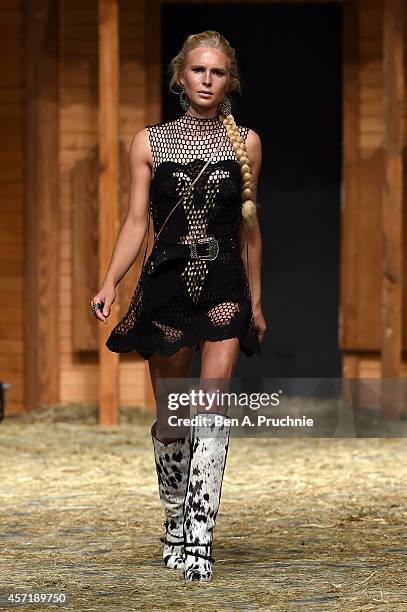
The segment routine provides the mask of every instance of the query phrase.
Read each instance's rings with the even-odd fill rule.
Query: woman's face
[[[229,60],[225,54],[220,50],[212,47],[200,46],[190,51],[187,56],[185,67],[181,75],[180,80],[190,101],[192,106],[199,112],[206,112],[216,107],[227,93],[229,88]]]

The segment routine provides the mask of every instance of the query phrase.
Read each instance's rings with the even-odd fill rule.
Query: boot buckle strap
[[[206,560],[208,560],[213,563],[215,563],[215,559],[212,556],[190,551],[184,550],[185,557],[186,556],[190,556],[202,558]]]
[[[209,554],[207,555],[200,553],[186,550],[189,548],[202,547],[209,547],[209,552],[211,552],[211,544],[185,544],[184,547],[184,554],[187,556],[194,556],[199,557],[212,562],[213,563],[215,563],[215,559]]]
[[[170,541],[165,537],[161,537],[160,540],[163,543],[172,546],[183,546],[184,544],[184,540],[180,540],[175,542]]]

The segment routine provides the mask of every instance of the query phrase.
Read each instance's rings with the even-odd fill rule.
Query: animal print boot
[[[188,487],[185,499],[184,512],[185,563],[184,568],[184,579],[191,581],[210,581],[212,577],[212,564],[214,560],[211,555],[214,528],[220,503],[222,483],[229,443],[230,425],[226,423],[223,415],[205,412],[204,415],[207,419],[207,425],[202,421],[191,428],[191,456]]]
[[[183,509],[188,477],[190,457],[190,443],[189,436],[166,445],[155,437],[155,431],[156,422],[154,423],[151,430],[159,489],[160,498],[165,510],[166,519],[164,523],[166,530],[165,538],[160,539],[164,543],[163,552],[163,561],[168,568],[175,569],[184,569],[184,563]]]

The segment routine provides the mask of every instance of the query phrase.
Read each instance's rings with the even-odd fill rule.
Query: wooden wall
[[[21,413],[24,409],[24,319],[23,314],[24,284],[24,238],[23,191],[23,136],[24,114],[23,93],[24,81],[23,26],[21,0],[2,0],[0,15],[0,64],[1,68],[0,107],[1,136],[0,141],[0,336],[0,380],[12,384],[9,394],[10,402],[8,412]]]
[[[344,68],[344,181],[342,224],[341,298],[339,346],[344,352],[344,376],[377,377],[381,375],[380,359],[382,255],[382,218],[381,203],[383,187],[383,148],[384,126],[383,81],[383,0],[361,0],[357,2],[345,2],[349,20],[344,20],[348,30],[344,32],[344,50],[346,61]],[[404,299],[404,329],[407,321],[407,303]],[[405,24],[407,21],[407,5],[405,11]],[[407,376],[407,363],[403,371]],[[356,98],[358,105],[351,101]],[[407,339],[405,334],[404,349]]]
[[[354,3],[356,19],[347,23],[353,30],[354,41],[348,66],[344,66],[345,88],[349,98],[344,102],[346,139],[344,166],[346,179],[343,206],[352,206],[352,217],[345,216],[346,244],[343,251],[341,329],[339,341],[345,355],[345,375],[376,376],[380,374],[379,336],[380,324],[380,252],[381,228],[380,213],[383,127],[382,20],[383,0],[360,0]],[[59,295],[61,304],[59,329],[60,369],[60,402],[95,401],[97,397],[98,375],[96,352],[73,351],[72,278],[73,264],[71,172],[97,145],[98,130],[97,35],[97,0],[60,0],[60,200],[61,220],[59,253],[61,274]],[[0,248],[0,379],[12,383],[8,414],[24,411],[24,323],[23,319],[24,287],[23,141],[24,105],[23,32],[22,0],[3,0],[0,15],[2,82],[0,89],[0,112],[3,129],[0,150],[1,243]],[[159,48],[154,42],[154,34],[159,25],[158,5],[140,0],[120,0],[120,138],[127,151],[134,133],[146,124],[159,120]],[[123,355],[121,359],[120,391],[121,402],[130,405],[142,405],[145,395],[146,363],[136,355]],[[357,166],[360,172],[357,189],[349,181]]]

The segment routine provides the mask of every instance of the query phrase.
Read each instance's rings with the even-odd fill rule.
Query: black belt
[[[158,253],[155,259],[151,260],[149,264],[149,272],[151,273],[155,270],[157,266],[163,262],[178,258],[188,258],[202,260],[215,260],[219,253],[228,252],[239,247],[235,237],[230,237],[218,239],[211,236],[201,238],[189,243],[178,243],[160,239],[156,241],[155,245],[158,249]]]

